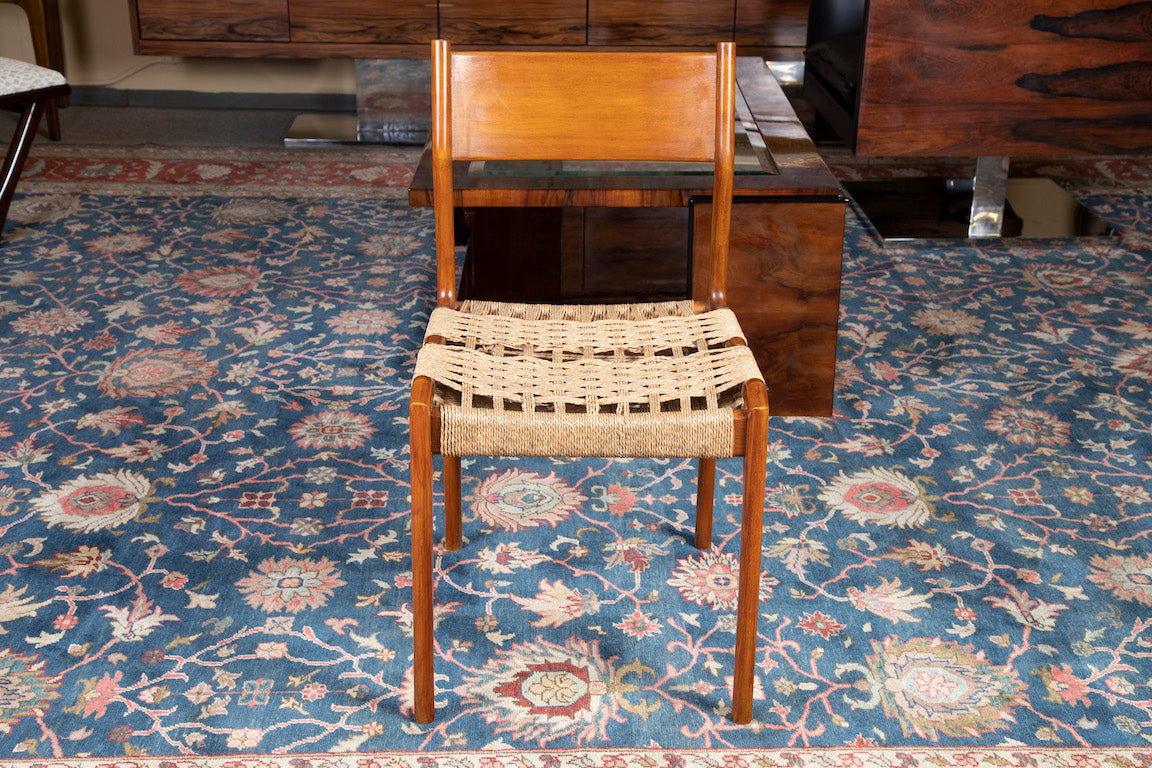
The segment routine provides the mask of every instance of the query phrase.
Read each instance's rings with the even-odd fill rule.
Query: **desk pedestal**
[[[460,288],[463,298],[549,303],[608,302],[689,298],[689,279],[705,281],[708,273],[710,204],[695,203],[682,208],[477,208],[464,211],[460,220],[469,245]],[[727,301],[738,317],[766,379],[774,416],[828,416],[832,410],[844,214],[844,203],[774,198],[738,197],[734,199]]]

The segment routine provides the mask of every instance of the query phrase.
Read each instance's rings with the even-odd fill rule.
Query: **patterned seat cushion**
[[[0,97],[62,85],[66,83],[65,77],[57,71],[19,60],[0,57]]]

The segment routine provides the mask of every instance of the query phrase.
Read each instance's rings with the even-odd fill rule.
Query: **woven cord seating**
[[[453,52],[446,40],[433,41],[433,128],[431,146],[434,182],[437,300],[417,362],[409,408],[412,516],[412,715],[418,723],[431,723],[436,711],[435,641],[434,453],[443,459],[444,552],[462,547],[461,456],[542,456],[697,457],[699,461],[694,545],[710,548],[717,458],[743,456],[743,481],[731,716],[737,724],[751,721],[755,676],[768,417],[767,388],[734,314],[724,307],[733,186],[735,63],[732,43],[720,43],[715,52]],[[690,301],[597,305],[545,305],[457,300],[454,160],[559,159],[601,161],[639,160],[713,162],[709,258]]]
[[[433,312],[426,334],[444,341],[423,347],[415,373],[435,380],[442,415],[441,450],[446,455],[592,456],[596,455],[727,458],[733,453],[733,407],[738,406],[741,385],[761,376],[751,353],[743,344],[729,346],[731,340],[745,341],[734,314],[726,309],[700,314],[683,314],[684,303],[663,305],[673,313],[658,313],[659,305],[592,305],[581,309],[568,306],[488,303],[459,311],[441,307]]]

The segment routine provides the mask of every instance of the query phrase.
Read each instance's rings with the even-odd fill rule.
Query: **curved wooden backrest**
[[[550,52],[493,51],[452,53],[450,43],[439,39],[432,44],[433,78],[433,167],[437,238],[439,303],[450,304],[456,298],[451,173],[452,160],[493,160],[714,161],[712,278],[709,297],[697,297],[714,306],[723,304],[734,155],[734,45],[719,43],[716,53],[680,52]]]
[[[712,160],[716,57],[710,54],[580,53],[511,52],[502,54],[460,53],[452,57],[452,114],[453,156],[464,159],[496,159],[501,158],[595,160]]]

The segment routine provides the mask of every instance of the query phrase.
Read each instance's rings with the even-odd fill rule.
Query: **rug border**
[[[809,747],[760,749],[696,749],[682,750],[663,748],[513,749],[424,752],[393,751],[318,753],[248,754],[202,756],[31,758],[0,758],[0,768],[778,768],[908,768],[925,764],[937,768],[978,768],[982,766],[1042,768],[1079,768],[1109,764],[1120,766],[1152,766],[1152,744],[1148,747],[1005,746],[989,747]]]

